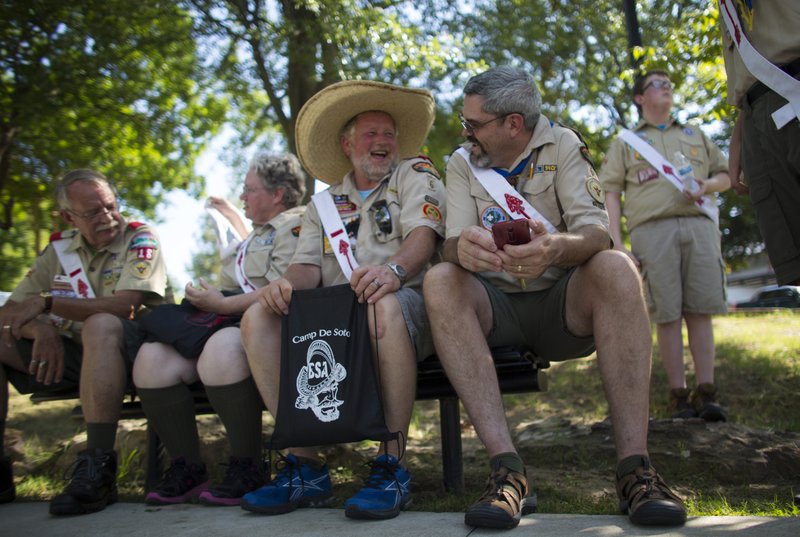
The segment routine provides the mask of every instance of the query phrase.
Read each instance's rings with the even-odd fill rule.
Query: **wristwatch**
[[[400,282],[400,288],[405,284],[407,276],[406,270],[400,265],[393,263],[386,263],[386,266],[396,275]]]
[[[45,304],[43,312],[45,314],[49,314],[52,308],[53,304],[53,294],[49,291],[43,291],[38,295],[43,298],[45,302],[43,303]]]

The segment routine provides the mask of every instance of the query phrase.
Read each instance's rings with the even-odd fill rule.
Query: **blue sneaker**
[[[269,515],[276,515],[290,512],[300,507],[315,507],[327,505],[332,499],[332,488],[327,465],[323,465],[320,470],[316,470],[306,463],[301,463],[294,455],[289,454],[276,465],[278,470],[274,479],[264,486],[243,496],[240,504],[243,509],[253,512]]]
[[[396,517],[402,509],[411,505],[410,483],[411,479],[409,471],[399,464],[396,458],[387,454],[378,457],[371,462],[370,474],[363,486],[356,494],[345,502],[345,515],[350,518],[367,519],[386,519]]]

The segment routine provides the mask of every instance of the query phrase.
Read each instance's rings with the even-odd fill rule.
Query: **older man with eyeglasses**
[[[116,480],[117,460],[114,448],[117,424],[133,361],[141,341],[135,319],[164,300],[169,294],[166,270],[157,235],[150,226],[137,222],[127,222],[119,212],[115,190],[103,174],[88,168],[68,172],[56,186],[56,199],[62,219],[75,229],[54,233],[49,243],[0,311],[0,438],[4,432],[8,407],[9,381],[21,393],[80,388],[81,402],[87,426],[87,448],[78,455],[69,485],[49,504],[52,515],[76,515],[100,510],[117,499]],[[13,501],[15,493],[10,461],[3,455],[0,459],[0,502]]]
[[[605,191],[614,248],[626,254],[641,270],[645,281],[651,322],[655,324],[658,344],[669,385],[669,413],[674,418],[687,419],[700,418],[706,421],[726,421],[726,413],[717,400],[714,373],[715,352],[711,315],[726,313],[724,266],[722,258],[715,193],[727,190],[731,186],[725,156],[697,125],[681,122],[673,114],[673,88],[667,72],[654,69],[636,78],[632,96],[641,116],[635,127],[613,142],[608,151],[600,176]],[[679,184],[658,162],[659,157],[677,170],[681,154],[692,165],[695,181],[694,189],[689,183],[678,189]],[[696,383],[693,389],[688,388],[684,364],[682,322],[687,326],[689,348],[693,357]],[[632,249],[627,248],[622,236],[621,222],[624,213]]]
[[[467,141],[449,159],[446,172],[447,204],[446,238],[443,248],[443,261],[430,269],[425,277],[423,291],[437,353],[490,458],[491,473],[482,496],[466,511],[465,522],[469,526],[508,529],[518,525],[522,516],[536,510],[536,498],[524,464],[514,446],[508,426],[490,347],[525,344],[544,360],[559,361],[596,354],[612,419],[618,460],[616,484],[621,508],[637,525],[681,525],[686,519],[685,508],[651,465],[647,445],[651,340],[640,279],[628,257],[611,249],[602,191],[584,144],[575,132],[552,122],[541,113],[541,95],[530,73],[510,67],[498,67],[472,77],[464,89],[462,120]],[[517,226],[511,243],[506,234],[495,234],[498,226]]]

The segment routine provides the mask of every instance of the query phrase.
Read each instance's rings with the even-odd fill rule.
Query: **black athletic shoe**
[[[620,500],[619,505],[622,513],[627,513],[634,524],[651,526],[676,526],[685,524],[687,514],[681,499],[672,492],[653,467],[648,465],[639,467],[635,471],[617,479],[616,488]]]
[[[64,491],[53,499],[50,504],[50,515],[77,515],[90,513],[102,510],[107,506],[116,502],[118,495],[116,483],[117,460],[115,451],[96,449],[81,451],[71,466],[72,474],[69,484],[65,487]]]
[[[512,471],[504,466],[498,466],[491,474],[487,482],[486,488],[480,499],[467,509],[465,516],[465,524],[474,527],[502,529],[510,529],[517,526],[522,515],[535,512],[537,503],[536,495],[530,491],[525,474]]]
[[[266,481],[262,465],[252,458],[230,456],[226,475],[221,483],[201,493],[199,498],[201,504],[213,506],[229,506],[240,505],[242,496],[263,486]]]
[[[16,491],[13,476],[11,459],[5,457],[0,457],[0,503],[8,503],[13,501],[16,496]]]
[[[190,503],[198,499],[201,493],[207,490],[210,484],[208,478],[205,464],[188,463],[182,456],[173,460],[170,466],[166,471],[162,480],[145,496],[145,503],[152,505],[168,505],[182,503]]]

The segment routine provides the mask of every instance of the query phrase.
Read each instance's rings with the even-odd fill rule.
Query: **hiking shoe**
[[[627,513],[632,523],[640,525],[676,526],[685,524],[687,515],[682,500],[672,492],[663,480],[652,466],[639,466],[635,471],[617,479],[616,488],[620,499],[619,506],[622,513]]]
[[[394,456],[383,454],[370,462],[370,473],[363,486],[356,494],[345,502],[345,515],[350,518],[365,519],[386,519],[396,517],[400,511],[410,505],[411,501],[410,486],[410,474],[398,461]]]
[[[8,503],[13,501],[16,497],[16,491],[13,476],[11,459],[5,457],[0,457],[0,503]]]
[[[189,464],[182,456],[173,460],[170,466],[166,471],[161,482],[154,487],[145,497],[145,503],[152,505],[166,505],[182,503],[188,503],[197,498],[204,491],[208,489],[210,483],[207,474],[205,464]]]
[[[689,400],[691,391],[687,388],[678,388],[670,390],[670,400],[668,408],[671,412],[671,419],[689,419],[697,417],[697,412],[691,404]]]
[[[716,397],[717,389],[714,384],[708,383],[701,383],[692,392],[690,398],[690,402],[699,417],[706,421],[727,421],[727,417],[723,407],[716,402]]]
[[[99,511],[116,502],[118,497],[116,482],[117,460],[116,453],[112,450],[93,449],[80,452],[68,471],[72,471],[70,481],[62,493],[51,500],[49,511],[51,515],[78,515]]]
[[[526,474],[515,472],[503,466],[499,466],[492,471],[487,481],[486,489],[480,499],[467,509],[465,516],[465,524],[475,527],[503,529],[510,529],[517,526],[522,515],[535,512],[537,501],[536,495],[529,490]]]
[[[264,486],[243,496],[240,504],[243,509],[253,512],[270,515],[276,515],[290,512],[300,507],[316,507],[326,505],[332,500],[332,489],[327,464],[316,470],[309,463],[298,460],[294,455],[290,454],[282,458],[276,465],[277,474],[273,480]]]
[[[208,490],[202,492],[199,497],[200,503],[211,506],[228,506],[239,505],[244,494],[255,490],[264,485],[265,481],[264,473],[260,465],[253,458],[230,456],[227,471],[224,479],[220,484]]]

